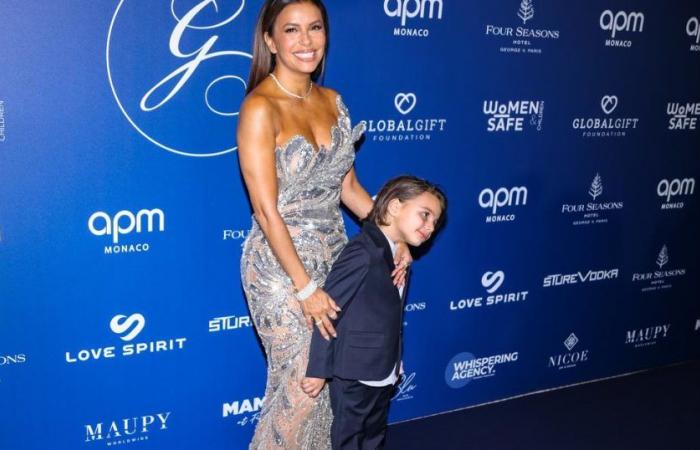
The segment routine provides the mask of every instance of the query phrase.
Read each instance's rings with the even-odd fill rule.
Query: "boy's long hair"
[[[391,200],[397,199],[402,202],[415,198],[426,192],[434,195],[439,201],[442,212],[438,221],[436,228],[441,225],[444,219],[446,210],[447,202],[446,197],[440,188],[436,185],[426,180],[410,175],[401,175],[390,180],[384,184],[377,195],[372,209],[366,219],[378,225],[389,225],[386,220],[388,213],[388,207]]]

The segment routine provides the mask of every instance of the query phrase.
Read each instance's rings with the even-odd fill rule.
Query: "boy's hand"
[[[301,388],[309,397],[314,398],[318,396],[322,389],[325,384],[326,380],[322,378],[305,377],[301,383]]]
[[[393,284],[398,287],[403,287],[406,281],[406,276],[407,270],[413,260],[413,259],[406,243],[401,242],[397,244],[396,255],[394,261],[395,267],[391,275],[393,280]]]

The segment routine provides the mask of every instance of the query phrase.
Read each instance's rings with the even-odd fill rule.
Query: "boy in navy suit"
[[[401,370],[403,294],[405,289],[394,286],[391,275],[394,268],[395,245],[402,242],[412,246],[419,246],[429,239],[437,227],[446,205],[445,195],[435,185],[413,176],[401,176],[388,181],[378,193],[373,207],[360,233],[348,243],[334,264],[325,282],[324,289],[342,310],[334,323],[338,337],[326,341],[316,328],[312,337],[306,377],[301,384],[304,391],[312,397],[318,395],[327,379],[334,418],[331,430],[331,442],[334,450],[376,449],[383,447],[390,399]]]

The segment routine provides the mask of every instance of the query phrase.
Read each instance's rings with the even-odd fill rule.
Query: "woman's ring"
[[[315,323],[316,325],[320,325],[324,322],[321,320],[316,320]]]

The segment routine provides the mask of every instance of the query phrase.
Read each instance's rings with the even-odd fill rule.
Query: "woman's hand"
[[[402,242],[397,244],[396,254],[394,259],[395,269],[393,270],[391,275],[393,280],[394,285],[400,288],[405,285],[407,269],[413,261],[412,257],[407,244]]]
[[[301,388],[309,397],[314,398],[320,393],[326,381],[325,379],[319,378],[305,377],[301,383]]]
[[[314,325],[318,327],[321,334],[326,340],[330,340],[330,336],[337,337],[335,329],[331,322],[331,319],[337,319],[337,313],[341,310],[330,296],[319,287],[314,293],[300,304],[310,330],[313,329]]]

